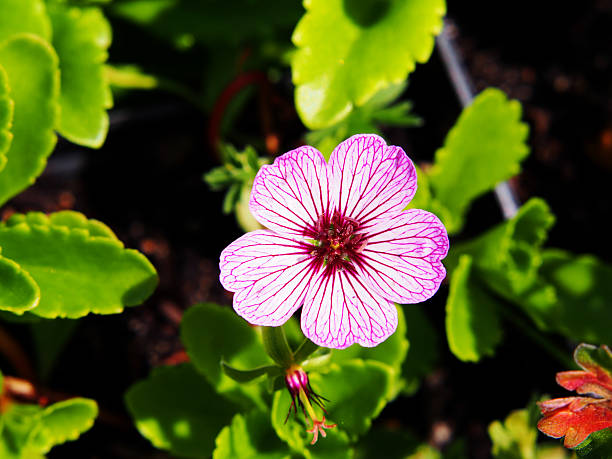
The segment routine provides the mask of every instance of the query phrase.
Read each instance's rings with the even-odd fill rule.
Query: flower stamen
[[[285,381],[292,398],[292,402],[285,420],[285,423],[292,411],[297,415],[297,405],[301,407],[305,418],[309,418],[312,423],[312,428],[306,431],[313,434],[313,438],[310,444],[315,444],[320,433],[322,437],[326,437],[325,429],[336,427],[336,424],[327,424],[324,415],[319,421],[319,417],[316,413],[312,403],[313,401],[325,414],[326,412],[322,402],[327,400],[313,391],[308,379],[306,372],[298,365],[294,365],[286,371]]]

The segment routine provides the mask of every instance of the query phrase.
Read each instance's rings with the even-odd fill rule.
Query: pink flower
[[[403,150],[396,146],[387,146],[383,139],[375,135],[356,135],[337,145],[327,165],[322,154],[310,146],[301,147],[278,157],[272,165],[262,166],[255,179],[250,200],[250,210],[258,221],[270,230],[250,231],[228,246],[220,256],[221,283],[227,290],[235,292],[233,303],[235,311],[253,325],[280,326],[302,305],[301,326],[305,335],[318,345],[342,349],[356,342],[367,347],[376,346],[393,333],[397,326],[397,311],[394,303],[417,303],[432,297],[445,277],[445,269],[441,262],[448,252],[448,238],[445,228],[436,216],[423,210],[404,210],[416,192],[416,174],[414,166]]]

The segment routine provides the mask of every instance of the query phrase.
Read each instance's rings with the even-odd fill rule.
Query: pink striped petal
[[[417,303],[430,298],[438,289],[446,274],[445,269],[441,261],[446,255],[449,247],[448,237],[444,226],[436,216],[424,210],[412,209],[400,213],[369,229],[368,242],[361,254],[361,261],[358,265],[361,272],[367,278],[369,286],[379,294],[386,298],[399,303]]]
[[[347,347],[356,342],[367,347],[372,347],[382,342],[395,331],[398,319],[396,305],[371,291],[367,284],[357,276],[347,271],[341,271],[332,276],[325,276],[322,270],[313,281],[304,301],[304,305],[302,309],[301,324],[302,330],[307,337],[315,343],[321,346],[342,349]]]
[[[245,234],[227,247],[222,253],[220,258],[221,282],[225,289],[236,292],[233,299],[233,306],[237,313],[253,325],[277,326],[282,325],[302,304],[309,284],[314,274],[311,268],[311,262],[302,244],[288,237],[281,236],[266,230],[259,230]]]
[[[258,221],[263,225],[282,234],[303,235],[304,229],[314,224],[320,215],[326,211],[329,205],[328,188],[327,165],[322,154],[312,147],[304,146],[286,153],[276,159],[272,165],[266,165],[261,168],[254,181],[250,201],[250,210]]]
[[[417,178],[414,165],[402,149],[395,146],[387,146],[384,140],[376,135],[356,135],[339,144],[330,156],[330,192],[333,204],[342,214],[363,224],[373,221],[383,216],[402,211],[414,196],[417,186]]]

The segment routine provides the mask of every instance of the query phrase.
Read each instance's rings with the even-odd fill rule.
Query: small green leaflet
[[[35,179],[45,167],[47,158],[55,147],[56,137],[54,131],[57,121],[57,103],[59,92],[59,77],[57,55],[48,43],[33,35],[16,35],[0,44],[0,64],[4,69],[8,77],[9,95],[14,102],[14,111],[12,131],[14,137],[6,154],[7,162],[0,174],[0,205],[33,183]]]
[[[354,107],[363,105],[378,91],[392,84],[402,83],[418,62],[423,63],[429,59],[434,45],[434,38],[442,29],[442,18],[446,11],[445,0],[382,0],[366,2],[357,0],[304,0],[304,7],[308,10],[297,25],[292,38],[298,49],[291,60],[297,110],[303,122],[311,129],[321,129],[337,123],[349,114]]]
[[[107,50],[111,41],[111,28],[100,9],[96,8],[81,8],[69,7],[59,4],[53,4],[49,9],[53,30],[52,44],[58,54],[60,67],[61,89],[59,101],[61,109],[57,129],[60,134],[75,143],[94,148],[99,148],[105,140],[109,125],[108,115],[106,110],[112,106],[112,97],[106,77],[104,65],[108,57]]]
[[[2,254],[16,263],[31,276],[40,289],[40,303],[30,312],[45,318],[65,317],[76,318],[90,313],[109,314],[121,312],[124,307],[140,304],[152,293],[157,284],[157,274],[148,260],[137,251],[124,248],[121,242],[107,234],[108,228],[99,222],[89,221],[70,212],[48,218],[36,213],[23,217],[14,216],[6,223],[0,224],[0,246],[3,250]]]
[[[436,200],[449,211],[448,218],[443,220],[449,234],[458,232],[463,225],[463,217],[473,199],[492,189],[500,182],[517,174],[520,169],[520,161],[526,157],[529,151],[526,142],[528,131],[527,125],[521,121],[521,107],[518,101],[509,101],[503,92],[496,89],[487,89],[477,96],[471,105],[465,108],[456,123],[447,136],[444,146],[436,152],[434,167],[429,171],[429,180]]]

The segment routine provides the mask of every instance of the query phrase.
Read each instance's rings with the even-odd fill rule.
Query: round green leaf
[[[246,415],[236,414],[232,420],[231,424],[222,429],[215,441],[216,447],[213,453],[213,459],[232,459],[236,458],[245,459],[290,459],[290,453],[285,445],[280,442],[270,423],[269,415],[261,411],[253,411]]]
[[[13,114],[13,101],[9,96],[8,77],[0,64],[0,173],[5,165],[7,160],[6,155],[12,140],[12,134],[10,130],[12,124]]]
[[[12,36],[16,34],[27,33],[37,35],[46,40],[50,39],[51,33],[51,27],[49,19],[46,13],[45,2],[42,0],[2,0],[0,3],[0,43]]]
[[[53,28],[53,36],[52,43],[58,55],[61,74],[60,112],[58,130],[60,134],[73,142],[90,147],[99,148],[105,140],[109,125],[107,110],[112,104],[109,86],[105,76],[104,64],[108,58],[107,50],[111,42],[111,28],[100,9],[68,7],[61,4],[55,4],[50,7],[49,12]]]
[[[495,309],[498,307],[494,298],[486,293],[480,285],[471,278],[472,258],[468,255],[462,255],[459,259],[459,263],[453,274],[446,309],[446,331],[450,350],[460,359],[464,361],[477,361],[486,355],[493,355],[495,348],[501,340],[502,331],[498,315]]]
[[[8,77],[9,95],[14,102],[14,111],[12,131],[14,137],[6,154],[7,160],[6,166],[0,173],[0,205],[33,183],[35,179],[45,167],[46,159],[55,146],[56,136],[53,130],[57,120],[57,100],[59,92],[58,63],[57,57],[53,49],[47,42],[33,35],[18,35],[0,44],[0,64],[4,69]]]
[[[12,226],[0,226],[0,245],[3,249],[3,255],[15,261],[32,276],[42,291],[39,305],[31,311],[38,316],[49,318],[61,317],[76,318],[90,313],[109,314],[121,312],[125,306],[140,304],[152,293],[157,284],[157,276],[154,268],[144,256],[135,250],[125,249],[119,241],[106,237],[94,237],[85,229],[62,226],[29,224],[25,222]]]
[[[239,370],[248,370],[272,363],[266,353],[256,330],[240,317],[230,307],[223,307],[210,303],[203,303],[192,307],[185,313],[181,326],[181,337],[191,361],[194,365],[218,391],[237,401],[244,401],[245,397],[262,406],[261,391],[259,386],[251,384],[240,384],[230,378],[223,373],[221,367],[222,360],[231,366]]]
[[[348,115],[353,106],[362,106],[379,90],[393,84],[402,82],[415,67],[416,62],[423,63],[429,59],[434,45],[434,36],[442,30],[442,17],[446,10],[444,0],[304,0],[304,6],[307,11],[298,24],[291,39],[298,48],[292,59],[293,82],[296,86],[296,106],[302,120],[310,129],[318,129],[333,125]]]
[[[231,420],[235,407],[227,400],[217,395],[207,381],[195,369],[190,363],[176,366],[155,368],[149,378],[132,385],[125,396],[127,406],[140,433],[158,448],[170,451],[178,456],[192,458],[209,458],[213,450],[215,439],[220,430]]]
[[[98,413],[98,407],[94,400],[82,398],[72,398],[46,407],[40,414],[40,418],[28,441],[28,447],[44,454],[48,452],[53,446],[72,440],[76,440],[80,435],[90,429],[93,425]]]
[[[40,291],[38,286],[31,276],[12,260],[0,256],[0,309],[14,312],[20,314],[37,306],[40,298]]]
[[[444,223],[450,234],[459,231],[463,224],[463,216],[472,200],[495,187],[498,183],[517,174],[520,169],[520,161],[526,157],[529,151],[526,141],[528,133],[528,126],[521,121],[521,104],[517,101],[508,99],[502,91],[495,89],[487,89],[477,96],[470,106],[466,107],[445,140],[444,146],[436,152],[434,165],[429,173],[430,183],[435,197],[448,211],[448,215]]]

